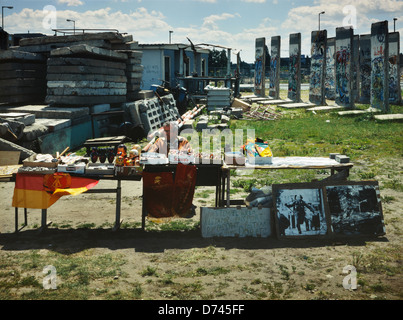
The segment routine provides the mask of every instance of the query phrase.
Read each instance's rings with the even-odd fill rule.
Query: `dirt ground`
[[[114,233],[111,229],[115,220],[115,194],[85,194],[63,197],[48,210],[48,220],[53,221],[45,233],[39,234],[36,229],[40,226],[41,210],[29,210],[27,227],[23,228],[18,234],[14,234],[14,209],[11,205],[14,186],[14,182],[0,182],[0,256],[36,250],[43,252],[55,251],[69,255],[87,251],[94,255],[110,254],[117,255],[126,262],[122,267],[123,275],[112,280],[114,290],[128,290],[136,285],[141,285],[142,291],[140,299],[169,299],[260,300],[277,299],[286,300],[334,299],[363,300],[384,299],[389,300],[402,299],[403,285],[401,274],[401,239],[403,200],[400,193],[393,190],[384,190],[382,196],[394,197],[392,202],[382,203],[386,226],[386,236],[373,239],[346,239],[334,241],[329,239],[279,240],[274,235],[268,238],[202,238],[200,229],[187,232],[163,231],[144,231],[140,229],[142,182],[123,181],[121,219],[131,227],[123,228]],[[343,279],[347,276],[342,272],[345,266],[354,264],[358,271],[358,287],[355,291],[343,288]],[[214,191],[207,199],[193,199],[197,214],[190,219],[200,221],[200,206],[212,206],[214,202]],[[116,188],[116,181],[101,180],[96,188]],[[375,268],[375,262],[382,263],[394,272],[386,272],[382,266]],[[106,283],[90,283],[101,291]],[[148,268],[156,271],[146,277],[143,271]],[[19,221],[23,223],[23,214],[20,208]]]

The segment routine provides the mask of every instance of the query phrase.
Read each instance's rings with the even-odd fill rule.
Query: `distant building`
[[[183,44],[138,44],[138,48],[134,49],[143,51],[142,64],[144,68],[141,87],[142,90],[149,90],[152,85],[160,85],[163,80],[169,82],[172,87],[179,83],[178,77],[197,76],[203,77],[208,75],[208,64],[209,50],[207,49],[196,48],[196,54],[189,45]]]

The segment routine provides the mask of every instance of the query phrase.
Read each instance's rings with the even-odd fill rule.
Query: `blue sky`
[[[29,0],[0,0],[1,6],[14,6],[12,10],[4,9],[6,31],[11,33],[34,32],[53,34],[52,28],[72,28],[73,24],[65,19],[76,19],[76,28],[111,28],[134,35],[133,39],[141,43],[167,43],[169,39],[169,30],[173,31],[172,43],[188,43],[187,36],[195,44],[205,43],[219,45],[232,48],[234,53],[241,50],[241,59],[247,62],[254,62],[255,38],[265,37],[270,50],[270,37],[281,35],[281,56],[288,57],[288,41],[290,33],[302,32],[302,53],[310,55],[310,32],[318,29],[318,12],[325,11],[321,18],[321,28],[327,30],[329,37],[334,36],[336,27],[352,24],[355,28],[355,34],[363,34],[370,33],[371,23],[384,20],[389,20],[389,30],[393,32],[393,18],[397,18],[395,31],[399,31],[403,42],[403,0],[251,0],[52,0],[45,1]],[[55,11],[45,10],[53,7]]]

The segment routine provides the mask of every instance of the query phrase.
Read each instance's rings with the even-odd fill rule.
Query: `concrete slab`
[[[316,106],[318,107],[313,107],[306,110],[307,111],[313,111],[318,113],[322,112],[337,111],[344,110],[344,107],[338,106]]]
[[[266,100],[257,102],[260,104],[267,105],[280,105],[284,104],[295,103],[294,101],[290,100],[276,99],[272,99],[274,100]]]
[[[376,115],[373,117],[377,120],[384,121],[402,121],[403,119],[403,114],[385,114],[381,115]]]
[[[53,119],[39,118],[34,122],[37,124],[45,126],[49,129],[49,132],[52,132],[66,128],[71,126],[72,121],[69,119]]]
[[[350,110],[342,111],[338,112],[338,115],[343,116],[352,116],[365,114],[370,113],[378,113],[382,111],[380,109],[370,108],[369,108],[365,110]]]
[[[13,112],[10,112],[6,113],[0,113],[0,118],[2,118],[6,120],[11,120],[21,122],[26,126],[32,125],[35,121],[35,115],[33,114],[27,113]]]
[[[307,108],[311,107],[316,106],[316,105],[312,103],[308,103],[303,102],[299,103],[292,103],[281,105],[281,107],[286,108],[290,108],[288,109],[295,108]]]
[[[68,108],[60,107],[51,107],[48,105],[26,105],[17,107],[15,106],[9,106],[5,105],[0,107],[0,112],[14,112],[29,113],[34,114],[36,118],[61,119],[74,119],[82,117],[89,114],[89,108],[87,107]]]

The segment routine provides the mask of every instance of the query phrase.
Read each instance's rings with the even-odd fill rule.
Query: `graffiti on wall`
[[[329,38],[328,40],[327,38],[326,57],[326,62],[325,85],[325,96],[326,98],[331,100],[335,100],[336,96],[335,77],[335,38]]]
[[[371,79],[371,35],[360,35],[360,42],[359,57],[360,81],[361,83],[360,88],[360,102],[368,104],[370,103]]]
[[[265,38],[257,38],[255,42],[255,76],[254,87],[255,95],[261,96],[265,96]]]
[[[310,102],[314,103],[317,105],[325,105],[324,84],[324,73],[326,61],[326,54],[327,32],[325,29],[320,31],[313,31],[311,34],[311,68],[310,75],[309,98]]]
[[[279,98],[279,82],[280,60],[280,36],[276,36],[271,38],[271,50],[270,69],[270,73],[269,78],[270,82],[269,87],[269,96],[274,98],[277,99]]]
[[[388,25],[387,21],[382,21],[384,22],[373,23],[371,27],[371,107],[385,111],[389,111],[389,88],[388,55]]]
[[[336,55],[335,61],[336,83],[336,104],[346,107],[351,107],[353,101],[352,96],[352,75],[353,77],[352,68],[352,29],[347,29],[343,28],[336,28],[336,43],[335,47]]]
[[[359,35],[355,35],[354,37],[353,35],[353,40],[352,47],[353,45],[352,54],[352,61],[351,59],[352,67],[352,96],[353,102],[359,102],[359,89],[360,85],[359,76]]]
[[[289,51],[289,68],[288,91],[288,99],[289,99],[295,102],[300,102],[300,95],[301,73],[301,61],[300,57],[301,53],[301,36],[300,32],[295,34],[290,34]]]
[[[400,104],[401,99],[400,76],[399,48],[400,40],[399,32],[389,33],[389,93],[389,103],[396,104]]]

